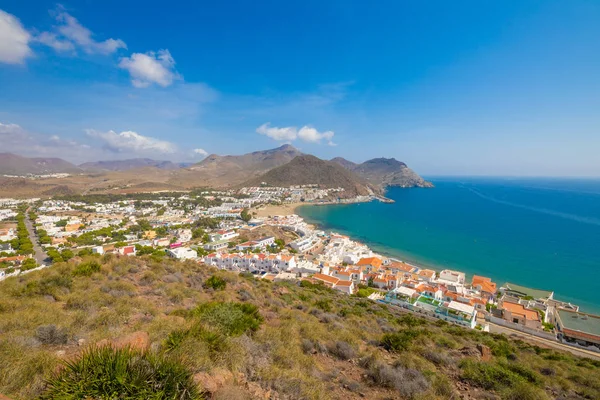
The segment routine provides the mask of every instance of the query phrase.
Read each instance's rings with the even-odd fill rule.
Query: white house
[[[213,242],[224,241],[233,239],[235,237],[239,236],[238,233],[233,230],[223,230],[223,229],[213,233],[209,234],[210,240]]]
[[[169,249],[168,248],[167,253],[170,257],[178,259],[193,259],[197,258],[197,254],[196,251],[190,248],[184,247],[177,247],[179,248]]]
[[[92,253],[97,254],[103,255],[104,254],[104,250],[103,246],[96,246],[92,248]]]
[[[310,235],[304,237],[300,239],[298,239],[290,243],[290,246],[295,250],[299,252],[304,252],[308,251],[318,244],[321,241],[315,236]]]
[[[239,254],[217,253],[207,255],[204,259],[204,263],[222,269],[234,271],[267,271],[271,272],[276,271],[293,271],[296,267],[296,259],[292,256],[281,255],[251,254]]]
[[[347,294],[353,294],[355,290],[355,287],[354,282],[350,281],[343,281],[341,280],[335,284],[334,289],[338,290]]]
[[[438,279],[442,281],[451,282],[457,284],[464,285],[465,281],[465,273],[463,272],[456,271],[445,269],[440,272],[438,276]]]
[[[211,251],[218,251],[224,249],[228,247],[228,243],[225,239],[221,241],[211,242],[204,244],[204,249]]]

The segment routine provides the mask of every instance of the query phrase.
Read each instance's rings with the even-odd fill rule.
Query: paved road
[[[600,353],[588,350],[576,348],[559,342],[542,338],[505,327],[486,321],[484,321],[483,324],[489,324],[489,331],[492,333],[502,333],[510,337],[516,337],[531,344],[535,344],[563,351],[567,351],[576,356],[590,358],[600,360]],[[398,306],[390,305],[404,312],[423,317],[431,321],[437,321],[437,319],[425,314],[416,313]]]
[[[534,342],[538,344],[560,350],[567,351],[577,356],[596,359],[600,359],[600,353],[595,352],[588,350],[580,349],[558,342],[528,334],[506,327],[498,325],[488,322],[490,328],[490,332],[495,333],[505,333],[507,336],[518,337],[529,342]]]
[[[39,265],[47,264],[48,255],[40,245],[37,234],[35,232],[32,222],[29,218],[29,208],[25,214],[25,224],[29,234],[29,237],[33,245],[35,253],[34,257]]]

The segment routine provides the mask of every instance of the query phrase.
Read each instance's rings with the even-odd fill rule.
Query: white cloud
[[[175,79],[179,79],[179,75],[174,71],[175,61],[168,50],[160,50],[156,54],[155,52],[139,53],[135,53],[128,57],[122,57],[119,63],[119,67],[127,70],[131,76],[133,86],[140,88],[148,87],[152,84],[157,84],[163,87],[171,85]]]
[[[49,32],[43,32],[34,38],[35,40],[40,43],[44,44],[52,48],[56,51],[60,52],[75,51],[75,45],[70,41],[65,39],[61,39],[57,34]]]
[[[29,41],[31,40],[31,36],[28,31],[24,28],[19,19],[12,15],[0,10],[0,62],[11,64],[23,64],[26,58],[32,56],[32,52],[29,46]]]
[[[264,135],[278,141],[291,141],[297,139],[297,131],[296,127],[285,127],[281,128],[277,127],[270,127],[270,123],[267,122],[256,129],[256,132],[262,135]]]
[[[303,140],[308,142],[319,143],[324,139],[328,142],[329,145],[334,146],[335,144],[331,141],[334,135],[334,131],[326,131],[321,133],[314,128],[309,126],[303,126],[298,132],[298,137]]]
[[[197,148],[193,150],[193,153],[200,156],[205,157],[208,155],[208,152],[201,148]]]
[[[292,141],[298,138],[306,142],[319,143],[323,140],[326,140],[329,145],[333,146],[337,145],[332,140],[334,135],[333,131],[320,132],[311,126],[304,126],[299,130],[295,127],[271,127],[269,123],[265,123],[256,129],[257,133],[267,136],[278,141]]]
[[[144,136],[132,131],[126,131],[119,133],[113,131],[103,132],[89,129],[85,131],[89,136],[101,139],[104,143],[106,149],[115,152],[128,152],[141,153],[150,152],[166,154],[171,154],[177,151],[176,145],[170,142],[150,137]]]
[[[78,20],[69,14],[61,10],[56,17],[57,21],[61,24],[57,28],[58,32],[65,38],[82,48],[87,54],[101,54],[106,55],[111,54],[121,48],[127,48],[125,42],[119,39],[112,39],[112,38],[102,41],[94,41],[92,32],[87,28],[81,25]]]
[[[79,158],[83,157],[89,152],[90,146],[70,139],[63,139],[57,135],[53,135],[49,137],[29,132],[20,126],[13,123],[5,124],[0,122],[0,142],[2,145],[2,151],[13,152],[20,155],[33,156],[72,157]]]

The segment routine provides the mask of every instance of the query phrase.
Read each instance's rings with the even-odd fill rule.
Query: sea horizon
[[[385,196],[396,200],[393,204],[374,202],[369,203],[299,207],[296,212],[312,224],[347,235],[371,247],[373,251],[388,257],[397,258],[419,266],[437,270],[450,269],[465,272],[469,278],[474,274],[491,277],[499,286],[507,282],[538,289],[554,291],[555,298],[579,305],[582,312],[600,314],[600,305],[594,298],[595,282],[599,280],[600,252],[596,248],[600,238],[600,178],[565,178],[427,176],[437,186],[432,189],[411,188],[389,188]]]

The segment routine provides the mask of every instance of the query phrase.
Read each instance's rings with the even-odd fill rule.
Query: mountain
[[[361,164],[356,164],[339,157],[332,160],[345,168],[350,170],[373,184],[385,187],[390,186],[402,187],[406,188],[411,187],[420,187],[429,188],[434,185],[425,180],[412,170],[404,163],[392,158],[377,158],[369,160]]]
[[[352,171],[353,170],[359,165],[342,157],[336,157],[330,160],[330,161],[338,164],[347,169]]]
[[[0,174],[5,175],[49,174],[56,173],[80,173],[83,171],[75,165],[59,158],[30,158],[17,155],[10,153],[0,153]]]
[[[177,164],[170,161],[163,161],[146,158],[134,158],[136,159],[115,160],[107,161],[87,162],[78,166],[86,171],[124,171],[137,168],[150,167],[154,167],[167,170],[173,170],[190,165],[188,164]]]
[[[200,162],[186,169],[194,172],[195,178],[204,178],[207,184],[216,185],[235,185],[260,175],[272,169],[288,163],[296,157],[303,154],[291,145],[284,145],[274,149],[254,152],[242,155],[231,155],[223,156],[212,154]]]
[[[243,186],[259,186],[264,183],[273,186],[282,186],[317,184],[323,188],[336,188],[340,187],[346,189],[338,196],[345,198],[355,197],[358,195],[369,195],[378,192],[376,188],[351,171],[334,162],[322,160],[312,155],[300,155],[288,163],[279,167],[273,169],[258,177],[252,179],[244,183]]]

